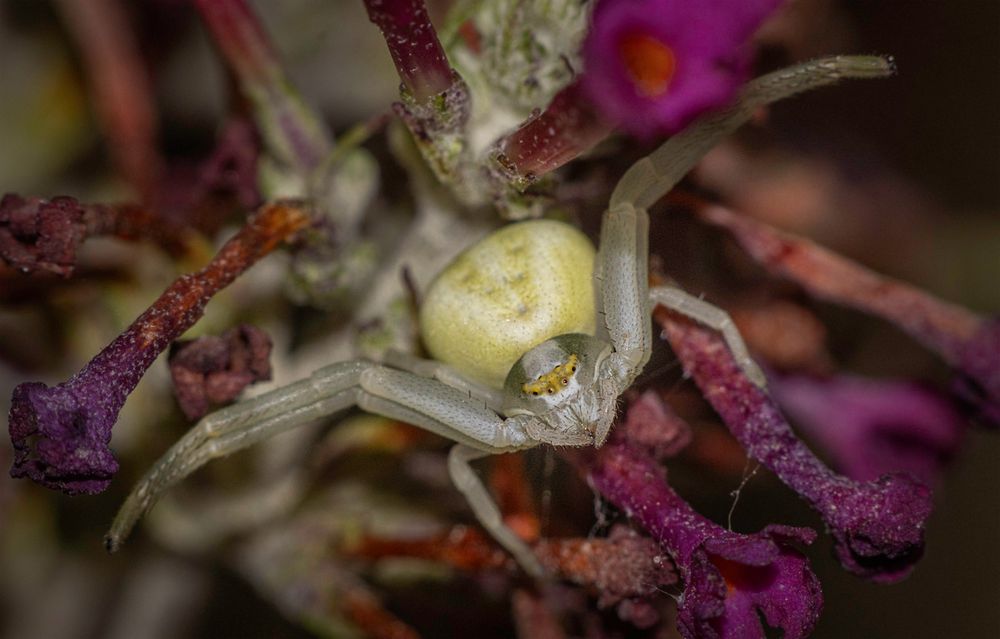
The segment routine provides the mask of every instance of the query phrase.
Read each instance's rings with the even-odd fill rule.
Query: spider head
[[[604,398],[598,388],[598,372],[600,363],[611,351],[611,345],[587,334],[571,333],[549,339],[529,350],[511,368],[504,385],[504,412],[508,415],[532,415],[539,418],[535,432],[529,432],[535,439],[556,445],[602,444],[610,422],[607,417],[609,401],[613,411],[615,398]]]

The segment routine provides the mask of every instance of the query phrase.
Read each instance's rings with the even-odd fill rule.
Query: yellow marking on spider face
[[[535,381],[526,383],[522,386],[522,390],[527,394],[533,395],[537,396],[543,394],[553,395],[561,391],[569,384],[569,380],[576,371],[578,364],[578,356],[575,354],[571,354],[566,362],[557,366],[551,371],[538,377]]]

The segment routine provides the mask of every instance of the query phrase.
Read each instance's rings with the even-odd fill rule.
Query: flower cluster
[[[127,78],[143,74],[131,37],[89,51],[87,63],[112,150],[139,204],[108,205],[7,195],[0,201],[0,256],[12,273],[74,275],[79,243],[94,235],[156,240],[174,256],[185,254],[189,231],[216,232],[230,209],[255,210],[205,267],[178,279],[78,373],[54,387],[31,381],[13,390],[8,426],[14,453],[11,474],[69,494],[103,492],[119,468],[108,444],[121,408],[156,358],[166,351],[180,410],[193,421],[270,375],[271,340],[247,323],[218,336],[178,341],[216,294],[293,236],[291,271],[317,273],[312,292],[295,301],[338,307],[328,351],[356,358],[359,343],[405,368],[461,386],[477,408],[501,403],[494,392],[452,377],[461,374],[397,351],[401,344],[419,355],[413,322],[421,285],[408,271],[457,248],[455,238],[483,232],[482,210],[512,218],[540,215],[554,200],[586,222],[586,210],[559,199],[566,191],[589,194],[590,180],[553,173],[618,130],[642,141],[670,137],[626,172],[615,188],[597,186],[611,204],[649,208],[680,181],[713,145],[771,102],[848,77],[882,77],[892,71],[892,61],[875,56],[822,59],[748,81],[753,64],[752,37],[783,0],[597,0],[566,63],[568,79],[544,92],[534,111],[502,100],[512,79],[488,77],[502,55],[482,43],[505,42],[529,61],[545,47],[529,38],[531,10],[559,14],[560,2],[461,3],[440,38],[424,0],[363,0],[370,19],[382,34],[402,85],[399,101],[338,141],[296,90],[248,0],[194,0],[196,9],[241,93],[215,152],[198,170],[174,181],[153,144],[151,95],[144,81],[130,88],[135,121],[107,109]],[[446,521],[452,503],[433,491],[427,516],[399,515],[368,494],[351,494],[335,517],[302,508],[274,545],[270,530],[251,540],[244,572],[307,624],[328,613],[376,636],[417,637],[356,573],[356,565],[402,558],[431,562],[462,573],[486,589],[511,591],[517,627],[564,637],[560,616],[591,608],[643,632],[673,617],[685,639],[762,639],[768,627],[791,639],[809,636],[823,608],[822,588],[805,551],[819,536],[810,528],[773,523],[743,534],[701,515],[686,500],[674,470],[699,461],[691,452],[708,430],[690,418],[695,403],[738,461],[755,460],[817,512],[843,569],[870,581],[889,584],[910,574],[923,552],[934,484],[961,445],[970,420],[1000,425],[1000,319],[975,313],[868,270],[820,246],[689,194],[676,201],[695,212],[688,222],[722,228],[749,255],[758,278],[781,277],[800,295],[874,314],[913,337],[955,371],[948,389],[904,379],[866,379],[838,371],[819,319],[795,304],[759,303],[756,312],[733,313],[756,357],[768,364],[769,381],[751,380],[719,333],[663,308],[652,309],[662,336],[696,387],[679,400],[676,386],[658,388],[657,369],[622,395],[626,409],[603,448],[560,452],[581,477],[588,518],[594,494],[623,515],[611,525],[603,516],[588,536],[552,537],[520,456],[508,455],[490,468],[497,509],[488,513],[528,546],[523,554],[564,583],[518,591],[517,564],[478,528]],[[253,433],[209,418],[166,454],[155,489],[143,484],[128,529],[163,489],[209,458],[350,405],[386,406],[439,433],[450,429],[403,404],[345,385],[332,398],[320,389],[342,383],[336,365],[292,385],[295,395],[272,395],[225,409],[222,414],[255,420]],[[335,474],[314,472],[332,460],[362,453],[399,458],[411,481],[436,486],[448,466],[437,450],[415,450],[429,440],[404,423],[378,419],[353,430],[344,424],[316,447],[307,470],[289,474],[271,511],[287,514],[305,500],[306,486]],[[389,134],[387,147],[416,187],[395,206],[396,184],[376,199],[379,160],[356,147],[394,115],[411,134],[410,145]],[[67,9],[82,42],[112,35],[121,16],[93,7]],[[268,500],[254,498],[242,514],[247,530],[265,520]],[[371,309],[385,309],[401,278],[409,289],[406,299],[374,319]],[[411,229],[399,233],[397,207],[417,209]],[[795,331],[781,347],[755,349],[755,341]],[[400,536],[374,530],[367,519],[399,524]],[[311,314],[291,329],[294,340],[313,330]],[[117,68],[112,88],[100,88],[100,69]],[[822,461],[795,432],[793,424],[825,455]],[[217,529],[235,530],[234,506]],[[363,523],[342,515],[362,503]],[[604,622],[593,615],[584,623],[597,634]],[[365,463],[373,476],[393,465]],[[541,77],[525,77],[512,83],[542,85]]]

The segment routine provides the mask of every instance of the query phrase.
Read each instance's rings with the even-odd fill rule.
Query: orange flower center
[[[648,97],[656,97],[663,94],[667,89],[675,71],[675,57],[672,49],[659,40],[644,34],[630,34],[621,39],[619,46],[619,52],[626,68],[639,93]]]

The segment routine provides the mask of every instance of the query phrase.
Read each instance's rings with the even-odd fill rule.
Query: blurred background
[[[469,517],[443,477],[444,441],[409,433],[406,446],[318,434],[231,459],[192,478],[183,505],[169,504],[115,556],[105,553],[101,537],[131,483],[187,426],[172,397],[165,362],[158,361],[126,405],[112,441],[123,470],[103,495],[70,497],[0,475],[0,636],[12,638],[349,636],[369,598],[423,636],[512,636],[509,577],[487,574],[462,575],[443,567],[342,557],[332,548],[375,519],[381,530],[418,530]],[[862,263],[986,315],[1000,313],[1000,6],[997,0],[793,0],[758,34],[761,70],[830,53],[889,53],[895,57],[900,73],[887,81],[850,83],[788,101],[771,110],[764,125],[743,132],[708,155],[693,180],[744,212],[807,236]],[[824,539],[809,551],[827,601],[815,637],[1000,637],[1000,436],[973,428],[937,486],[925,557],[908,580],[888,587],[865,583],[839,570]],[[0,191],[47,197],[66,194],[91,203],[134,199],[100,125],[87,59],[104,37],[77,21],[72,1],[0,0]],[[24,380],[57,383],[71,375],[140,313],[177,274],[198,267],[198,255],[174,260],[156,247],[99,239],[86,243],[75,279],[33,278],[0,268],[0,409],[6,415],[12,388]],[[360,1],[290,0],[255,3],[297,86],[338,134],[380,113],[397,97],[398,77]],[[210,152],[227,115],[229,82],[190,5],[184,0],[115,2],[150,80],[156,141],[172,179],[179,180]],[[843,367],[859,373],[942,381],[948,376],[941,364],[891,326],[841,310],[821,308],[831,350]],[[323,326],[316,313],[294,308],[280,296],[281,257],[274,257],[214,301],[198,332],[220,332],[236,321]],[[593,496],[565,467],[541,450],[526,458],[533,486],[547,498],[548,531],[585,536],[593,520]],[[737,451],[733,461],[684,456],[670,472],[678,491],[715,521],[725,521],[745,463]],[[754,530],[772,521],[816,526],[818,520],[774,479],[761,473],[745,484],[733,515],[737,530]],[[712,245],[704,232],[654,214],[653,232],[669,272],[698,285]],[[599,156],[569,170],[584,181],[602,162],[611,177],[629,160]],[[391,180],[395,174],[384,134],[366,143]],[[592,226],[602,204],[596,199],[579,214]],[[10,442],[0,440],[0,466],[10,467]],[[447,1],[430,2],[435,17],[444,14]],[[217,227],[232,228],[237,215],[219,219]],[[371,424],[353,423],[351,433],[368,433]],[[293,459],[303,463],[302,473],[286,472]],[[603,636],[628,636],[623,627]]]

